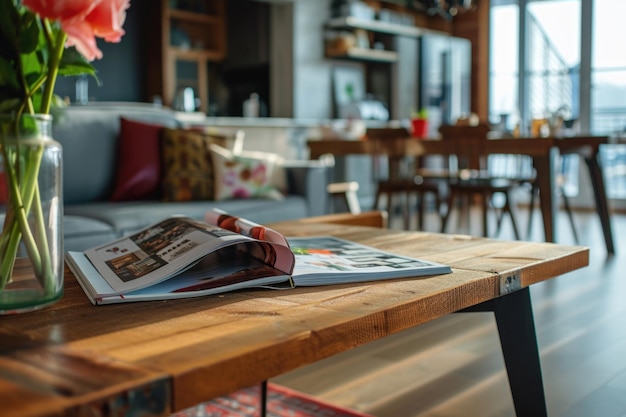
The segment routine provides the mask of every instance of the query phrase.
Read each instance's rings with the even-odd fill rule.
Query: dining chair
[[[457,160],[456,166],[450,169],[455,175],[449,175],[446,209],[443,215],[441,233],[446,231],[451,214],[455,208],[459,208],[461,213],[469,214],[469,208],[477,201],[481,209],[483,236],[489,236],[488,225],[488,212],[493,211],[496,216],[496,232],[499,232],[505,215],[509,216],[515,237],[518,241],[521,237],[519,232],[514,197],[514,191],[520,187],[525,181],[530,181],[532,177],[519,177],[515,175],[499,175],[490,170],[489,161],[494,159],[485,154],[483,150],[490,128],[487,124],[474,125],[442,125],[439,130],[443,141],[448,141]],[[501,197],[502,203],[497,205],[497,197]]]
[[[579,244],[579,240],[577,230],[568,196],[566,190],[566,186],[568,181],[569,167],[578,155],[567,154],[560,156],[557,162],[557,174],[555,177],[555,182],[559,196],[563,203],[563,207],[565,211],[572,230],[573,239],[576,244]],[[539,189],[535,182],[533,183],[530,191],[529,212],[527,224],[527,238],[530,238],[534,215],[535,203],[539,194]],[[578,172],[577,168],[574,172]]]
[[[420,172],[421,160],[407,157],[387,157],[387,173],[382,172],[380,160],[374,159],[374,170],[376,177],[376,192],[374,202],[374,209],[386,208],[390,216],[394,215],[396,199],[400,198],[404,229],[410,229],[411,200],[414,195],[416,198],[417,226],[418,230],[424,227],[424,215],[426,208],[427,196],[430,195],[434,200],[435,208],[439,217],[442,200],[442,180],[439,173],[431,175],[425,171]],[[366,132],[366,139],[377,140],[384,140],[405,139],[412,136],[406,128],[368,128]]]

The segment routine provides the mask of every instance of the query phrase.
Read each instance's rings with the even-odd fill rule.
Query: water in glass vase
[[[0,219],[2,226],[0,237],[0,314],[10,314],[40,309],[57,301],[63,295],[63,245],[62,156],[62,147],[51,136],[52,117],[48,115],[23,115],[19,117],[0,117]]]

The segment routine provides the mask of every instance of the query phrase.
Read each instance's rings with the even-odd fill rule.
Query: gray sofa
[[[326,213],[329,205],[326,189],[328,182],[329,167],[320,162],[295,161],[286,165],[288,194],[281,200],[255,198],[218,201],[166,202],[160,200],[111,202],[110,197],[115,181],[118,136],[121,116],[135,120],[160,124],[171,127],[179,126],[174,113],[167,109],[140,103],[97,103],[84,106],[72,106],[64,110],[63,115],[57,116],[53,130],[53,137],[63,146],[64,198],[64,250],[81,250],[104,243],[130,233],[166,217],[176,214],[186,215],[201,220],[207,210],[216,207],[259,223],[263,223],[293,219]]]

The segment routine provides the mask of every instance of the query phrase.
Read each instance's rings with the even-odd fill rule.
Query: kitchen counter
[[[177,112],[176,117],[186,126],[201,126],[228,135],[234,136],[235,131],[242,130],[245,134],[244,149],[278,153],[282,156],[289,159],[309,159],[307,140],[318,139],[332,137],[344,139],[357,139],[364,135],[367,127],[381,127],[400,122],[372,121],[357,120],[303,119],[264,117],[209,117],[200,112],[187,113],[183,112]]]

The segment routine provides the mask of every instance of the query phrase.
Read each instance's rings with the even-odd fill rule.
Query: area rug
[[[373,416],[323,402],[311,396],[270,382],[267,389],[267,417],[373,417]],[[241,390],[227,396],[220,397],[192,408],[176,413],[171,417],[255,417],[260,416],[260,385]]]

